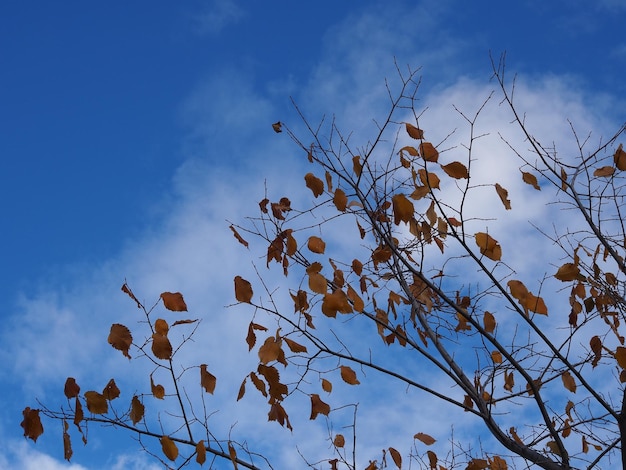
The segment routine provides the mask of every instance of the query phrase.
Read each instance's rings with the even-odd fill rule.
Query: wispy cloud
[[[195,16],[194,20],[196,31],[200,34],[219,34],[225,28],[236,23],[246,15],[245,10],[240,6],[236,0],[208,0],[203,11]]]

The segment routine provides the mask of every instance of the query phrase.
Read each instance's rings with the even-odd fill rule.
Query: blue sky
[[[235,221],[254,211],[264,186],[300,191],[304,162],[295,158],[298,149],[271,131],[272,121],[298,122],[289,100],[291,95],[313,121],[325,113],[336,113],[344,127],[360,130],[370,118],[380,114],[385,78],[395,79],[394,61],[422,68],[424,100],[429,96],[436,122],[445,122],[444,100],[453,96],[460,100],[491,87],[489,53],[507,52],[507,70],[520,76],[531,92],[527,104],[542,133],[565,138],[562,124],[548,118],[558,116],[609,134],[623,122],[626,99],[626,44],[623,33],[626,8],[621,1],[488,2],[435,1],[251,2],[228,0],[175,2],[139,1],[124,5],[71,1],[8,1],[0,4],[0,155],[5,169],[0,173],[0,201],[4,222],[0,237],[2,264],[0,290],[3,325],[0,356],[7,365],[0,373],[1,388],[10,390],[0,409],[0,437],[16,444],[0,458],[6,468],[25,466],[24,460],[49,459],[35,468],[101,468],[107,445],[92,429],[92,441],[74,460],[80,467],[62,463],[62,450],[52,428],[35,447],[21,442],[20,411],[38,396],[51,399],[72,369],[91,379],[90,353],[111,352],[106,342],[107,326],[129,307],[118,291],[125,277],[147,299],[157,298],[160,292],[181,290],[199,310],[217,315],[216,324],[232,330],[236,341],[243,342],[245,324],[222,318],[224,305],[229,304],[232,278],[251,259],[233,241],[226,219]],[[119,464],[121,468],[145,468],[139,460]],[[229,348],[230,343],[215,336],[216,343]],[[104,342],[103,350],[91,343],[94,338]],[[558,103],[559,107],[543,109],[541,104]],[[132,456],[132,445],[119,447]]]

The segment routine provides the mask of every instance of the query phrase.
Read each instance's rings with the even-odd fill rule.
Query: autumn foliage
[[[526,185],[514,191],[492,174],[474,174],[474,127],[484,107],[469,117],[461,113],[470,132],[463,152],[429,140],[428,123],[415,103],[419,82],[414,71],[402,77],[402,87],[374,138],[356,148],[335,124],[307,128],[310,134],[300,138],[282,121],[272,125],[277,138],[290,137],[310,166],[302,181],[310,204],[292,203],[291,195],[264,196],[249,219],[228,223],[235,241],[264,260],[256,279],[234,276],[233,299],[250,309],[248,328],[237,334],[259,361],[232,393],[237,402],[254,393],[266,403],[268,420],[297,434],[292,415],[332,422],[338,410],[357,406],[348,395],[335,393],[338,382],[343,387],[377,387],[369,372],[419,397],[428,394],[456,410],[456,420],[470,419],[491,439],[479,448],[450,439],[453,449],[445,453],[439,444],[450,436],[436,436],[416,418],[410,450],[389,441],[382,450],[360,448],[357,421],[340,423],[345,432],[328,431],[328,457],[312,463],[303,455],[303,467],[339,469],[425,468],[435,470],[455,468],[501,470],[534,466],[545,469],[614,468],[626,445],[626,349],[623,330],[626,234],[621,213],[626,153],[617,141],[626,128],[591,149],[586,141],[579,144],[579,155],[566,161],[533,137],[515,108],[502,64],[494,64],[494,77],[530,152],[511,147],[510,165],[520,168],[519,179]],[[35,441],[43,432],[40,414],[62,420],[65,458],[71,458],[70,422],[86,442],[85,425],[97,421],[158,439],[164,464],[205,463],[207,453],[231,462],[234,468],[260,468],[246,448],[227,438],[221,447],[209,446],[209,433],[192,432],[190,424],[207,417],[190,417],[173,368],[181,345],[170,342],[170,330],[186,328],[192,337],[197,319],[168,321],[144,306],[125,283],[121,289],[144,314],[149,333],[139,335],[121,323],[112,324],[107,342],[129,360],[138,355],[149,357],[159,372],[169,372],[168,388],[150,376],[150,393],[133,395],[124,415],[109,415],[109,405],[121,395],[113,378],[102,389],[83,392],[73,378],[67,378],[64,391],[71,410],[24,409],[23,434]],[[515,265],[520,258],[494,215],[515,213],[525,191],[548,193],[549,202],[570,212],[571,226],[537,226],[537,239],[559,248],[560,256],[549,260],[533,253],[536,277],[522,276]],[[182,417],[181,431],[167,435],[138,426],[150,412],[146,396],[161,400],[171,396],[174,410]],[[213,393],[217,382],[204,358],[186,367],[186,373],[197,373],[197,393]],[[181,293],[163,292],[159,300],[168,312],[188,311]],[[308,398],[307,410],[289,405],[296,390]],[[491,204],[477,214],[471,201],[486,194]],[[405,363],[420,364],[421,373],[402,367]],[[272,456],[263,456],[262,463],[270,468]],[[288,287],[276,290],[270,282]]]

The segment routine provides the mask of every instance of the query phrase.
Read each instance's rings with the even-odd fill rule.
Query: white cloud
[[[237,1],[233,0],[209,0],[204,12],[196,15],[195,20],[195,25],[196,29],[199,34],[217,34],[227,27],[238,22],[245,14],[245,10],[239,6]]]

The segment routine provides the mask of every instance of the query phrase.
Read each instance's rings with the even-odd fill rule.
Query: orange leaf
[[[153,381],[152,375],[150,375],[151,389],[151,391],[154,397],[158,399],[163,399],[165,395],[165,391],[163,386],[159,384],[155,385]]]
[[[24,436],[31,439],[36,442],[37,439],[44,431],[39,415],[40,409],[33,409],[26,407],[23,411],[23,420],[20,424],[24,431]]]
[[[201,377],[201,385],[207,393],[213,394],[216,384],[216,377],[207,371],[207,365],[202,363],[200,367]]]
[[[537,178],[533,174],[526,172],[522,172],[522,178],[524,182],[532,186],[537,190],[541,189],[539,185],[538,184]]]
[[[579,268],[576,264],[572,263],[566,263],[560,267],[554,277],[559,280],[565,282],[577,280],[581,277]]]
[[[501,259],[502,252],[501,247],[496,240],[486,233],[479,232],[475,234],[475,240],[480,249],[481,254],[494,261],[497,261]]]
[[[250,282],[246,280],[239,276],[234,277],[235,292],[235,296],[237,301],[246,303],[250,303],[252,298],[253,294],[252,288]]]
[[[492,351],[491,354],[492,361],[496,364],[498,364],[502,363],[503,360],[502,355],[500,352],[501,351]]]
[[[345,439],[343,435],[341,434],[337,434],[334,439],[333,442],[334,446],[338,448],[343,448],[345,445]]]
[[[137,396],[133,396],[131,403],[131,409],[129,413],[129,417],[133,423],[133,425],[137,424],[144,416],[145,408]]]
[[[304,178],[307,187],[312,191],[315,198],[323,194],[324,190],[324,185],[323,181],[311,173],[307,173]]]
[[[355,156],[352,158],[353,164],[353,170],[356,176],[360,177],[362,170],[362,165],[360,161],[360,156]]]
[[[421,432],[414,435],[414,439],[417,439],[427,445],[431,445],[435,443],[436,441],[434,438],[427,434]]]
[[[116,349],[122,351],[123,354],[130,359],[128,352],[132,343],[132,336],[129,329],[125,326],[120,324],[113,324],[111,327],[109,336],[108,337],[108,342]]]
[[[407,223],[413,218],[414,211],[414,207],[413,203],[406,198],[403,194],[397,194],[392,197],[392,204],[394,216],[394,222],[397,226],[401,221]]]
[[[407,134],[412,138],[418,140],[420,140],[424,138],[423,133],[423,131],[415,126],[409,123],[405,123]]]
[[[310,399],[311,397],[311,414],[310,419],[313,420],[317,417],[318,414],[322,414],[326,416],[330,413],[330,406],[326,403],[321,400],[318,394],[311,394]]]
[[[441,167],[447,175],[453,178],[458,179],[469,179],[469,173],[467,168],[464,164],[455,161],[450,163],[446,165],[442,165]]]
[[[358,380],[355,372],[350,367],[346,366],[341,366],[341,376],[343,380],[347,383],[351,385],[355,385],[360,384],[359,380]]]
[[[164,455],[171,461],[175,461],[178,456],[178,449],[175,443],[167,436],[160,437],[160,441]]]
[[[325,242],[320,238],[316,236],[311,236],[308,240],[307,246],[310,251],[314,253],[321,254],[323,254],[325,250]]]
[[[172,346],[169,340],[166,336],[161,335],[155,332],[152,336],[152,345],[151,349],[155,357],[159,359],[168,360],[172,357]]]
[[[325,294],[322,303],[321,309],[324,314],[329,317],[335,318],[338,312],[343,314],[352,313],[353,309],[349,302],[346,294],[341,289],[337,289],[330,294]]]
[[[423,185],[430,189],[439,189],[440,181],[439,177],[435,173],[429,172],[423,169],[419,169],[418,174]]]
[[[495,187],[496,191],[506,210],[510,210],[511,208],[510,200],[508,198],[508,191],[496,182]]]
[[[491,333],[495,330],[496,324],[495,317],[490,312],[486,311],[485,312],[483,318],[483,322],[484,328],[487,333]]]
[[[105,396],[95,391],[88,391],[84,394],[86,401],[88,410],[92,413],[97,414],[106,414],[108,411],[108,404]]]
[[[172,293],[168,292],[164,292],[160,296],[166,309],[179,312],[182,311],[187,311],[187,307],[184,301],[182,294],[179,292]]]

